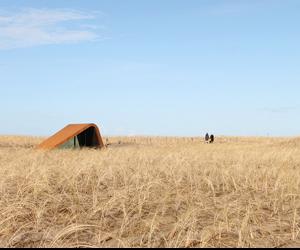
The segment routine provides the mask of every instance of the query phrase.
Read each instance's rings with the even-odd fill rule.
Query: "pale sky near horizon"
[[[300,14],[300,0],[144,0],[0,0],[0,110],[0,135],[50,135],[70,123],[94,122],[100,126],[104,135],[202,136],[207,132],[220,135],[269,136],[300,136]]]

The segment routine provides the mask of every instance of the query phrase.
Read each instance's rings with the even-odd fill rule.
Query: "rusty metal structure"
[[[40,144],[37,148],[40,149],[49,149],[62,148],[60,149],[69,148],[82,148],[86,147],[91,148],[101,148],[105,147],[100,132],[99,128],[94,124],[70,124]]]

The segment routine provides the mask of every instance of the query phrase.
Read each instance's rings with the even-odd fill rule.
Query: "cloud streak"
[[[96,19],[96,15],[81,12],[73,10],[61,10],[39,9],[23,9],[16,13],[2,14],[0,12],[0,49],[7,49],[22,48],[54,44],[63,44],[85,42],[97,40],[101,38],[96,25],[89,23]]]

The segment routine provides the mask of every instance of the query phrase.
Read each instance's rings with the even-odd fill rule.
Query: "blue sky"
[[[0,134],[49,135],[69,123],[93,122],[99,124],[104,135],[136,135],[201,136],[207,132],[218,135],[289,136],[300,135],[300,27],[300,0],[163,0],[125,0],[0,0],[0,105],[1,109],[0,124]]]

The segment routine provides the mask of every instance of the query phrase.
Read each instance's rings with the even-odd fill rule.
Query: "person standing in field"
[[[213,134],[210,136],[210,141],[208,142],[213,143],[214,143],[215,138]]]
[[[209,140],[210,138],[208,133],[206,133],[205,138],[205,142],[208,143],[209,143]]]

